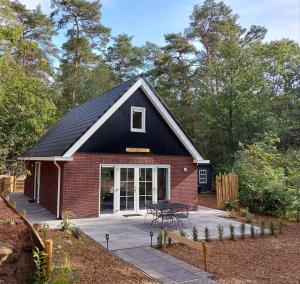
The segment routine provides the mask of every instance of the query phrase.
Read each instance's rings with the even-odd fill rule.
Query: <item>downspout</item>
[[[58,169],[58,174],[57,191],[57,209],[56,218],[59,219],[60,217],[60,200],[61,184],[61,168],[59,164],[58,164],[56,160],[54,160],[54,163]]]

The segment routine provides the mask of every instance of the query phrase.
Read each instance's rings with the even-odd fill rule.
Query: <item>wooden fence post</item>
[[[46,261],[46,266],[48,279],[49,279],[52,268],[52,263],[53,247],[53,240],[52,240],[49,239],[45,241],[45,253],[47,254]]]
[[[208,267],[207,254],[207,247],[204,241],[202,241],[203,253],[204,271],[205,269],[206,273],[208,271]]]

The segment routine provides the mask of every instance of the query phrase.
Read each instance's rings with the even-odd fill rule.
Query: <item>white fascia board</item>
[[[74,158],[70,157],[54,156],[50,157],[19,157],[18,160],[25,160],[30,161],[28,160],[37,161],[72,161],[73,159]]]
[[[69,149],[65,153],[62,157],[68,158],[72,157],[73,154],[93,135],[109,118],[132,94],[137,90],[140,86],[144,92],[175,134],[183,144],[194,159],[194,163],[199,163],[205,161],[200,154],[187,137],[178,125],[177,123],[171,116],[164,106],[153,92],[145,81],[141,77],[136,83],[132,85],[118,101],[110,107],[106,113],[89,129],[87,130],[85,134],[81,136],[75,144]]]
[[[203,164],[210,164],[210,160],[194,160],[194,163]]]
[[[178,125],[177,123],[172,117],[161,102],[160,101],[147,84],[143,79],[141,87],[154,106],[155,106],[157,110],[165,120],[169,126],[173,131],[189,152],[194,159],[194,163],[198,163],[204,161],[204,160],[198,151],[190,141]]]
[[[87,130],[73,146],[64,153],[63,157],[70,157],[88,140],[101,126],[105,122],[106,122],[109,117],[127,100],[141,85],[141,79],[142,81],[141,77],[136,83],[131,86],[119,100],[109,108],[107,112],[98,120],[96,122],[92,127]]]

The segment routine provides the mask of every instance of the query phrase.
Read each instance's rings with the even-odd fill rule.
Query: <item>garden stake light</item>
[[[152,248],[152,243],[153,235],[153,231],[150,231],[151,245]]]
[[[108,251],[108,244],[109,238],[109,234],[106,234],[107,248]]]

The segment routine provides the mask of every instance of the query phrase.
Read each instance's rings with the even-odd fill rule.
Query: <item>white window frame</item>
[[[205,169],[200,169],[199,172],[199,184],[207,184],[207,170]]]
[[[145,133],[146,131],[146,109],[144,107],[140,107],[132,106],[131,109],[131,118],[130,116],[131,122],[131,132],[136,132]],[[142,116],[142,127],[140,128],[134,128],[133,125],[133,113],[135,112],[141,112]]]

